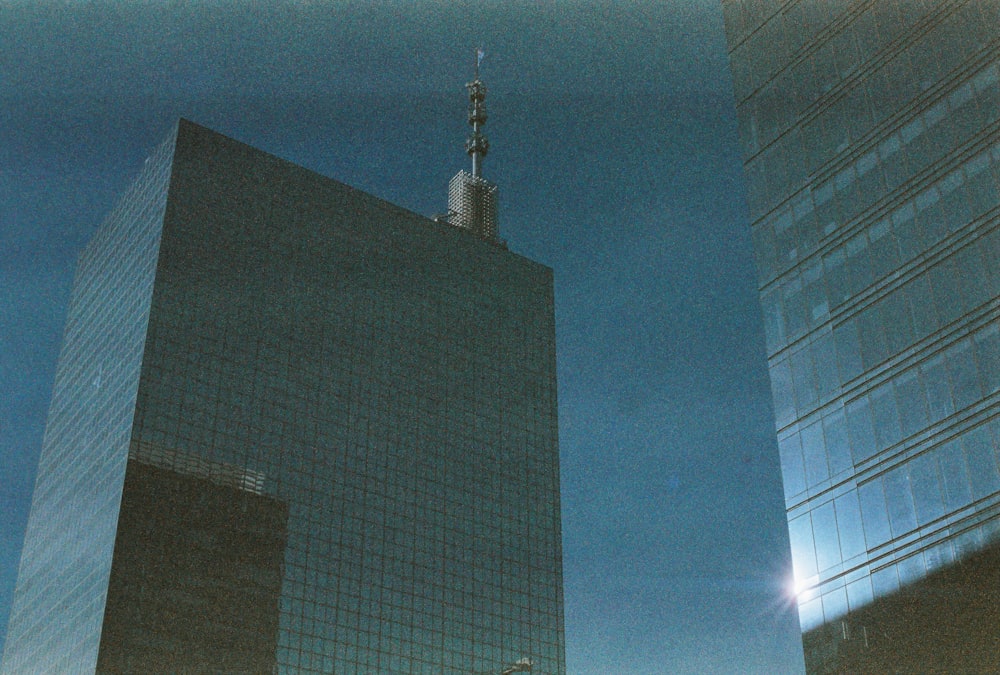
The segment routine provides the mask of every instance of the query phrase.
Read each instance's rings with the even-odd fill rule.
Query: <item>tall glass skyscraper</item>
[[[182,120],[80,257],[1,669],[6,673],[499,673],[514,665],[540,673],[565,673],[552,272],[485,236],[425,218]]]
[[[809,672],[1000,672],[998,605],[1000,518],[1000,196],[1000,3],[992,0],[723,0],[745,167],[804,646]]]

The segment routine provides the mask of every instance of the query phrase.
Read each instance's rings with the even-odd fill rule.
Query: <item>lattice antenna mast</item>
[[[472,159],[472,176],[481,177],[482,162],[488,152],[489,144],[487,137],[482,133],[482,128],[485,124],[487,119],[485,106],[486,88],[480,79],[479,72],[480,63],[484,55],[483,49],[476,49],[475,61],[475,79],[466,85],[469,93],[469,115],[468,120],[473,130],[466,143],[466,150]]]
[[[466,85],[469,96],[469,123],[472,127],[472,132],[466,143],[466,150],[472,159],[472,173],[462,170],[449,181],[447,215],[435,219],[470,231],[488,241],[503,246],[503,241],[498,239],[497,205],[497,186],[482,177],[482,161],[488,151],[489,143],[482,130],[487,118],[485,107],[486,88],[479,77],[479,66],[484,54],[481,48],[476,50],[475,79]]]

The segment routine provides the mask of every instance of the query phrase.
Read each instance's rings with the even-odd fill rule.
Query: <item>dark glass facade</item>
[[[61,511],[61,500],[36,492],[4,661],[5,673],[48,659],[75,659],[74,672],[126,672],[138,663],[159,672],[401,673],[497,673],[522,658],[531,658],[536,673],[564,673],[561,554],[552,271],[466,231],[429,220],[184,121],[161,158],[153,206],[142,191],[130,201],[139,209],[160,208],[149,222],[151,245],[135,256],[149,267],[139,309],[121,320],[139,338],[131,371],[108,351],[106,367],[131,385],[131,399],[123,400],[121,442],[86,452],[107,492],[107,533],[86,568],[94,580],[77,602],[92,608],[89,623],[78,623],[59,604],[78,590],[40,569],[29,576],[35,549],[77,546],[80,537],[36,519],[36,510]],[[103,271],[131,292],[137,283],[120,262],[143,219],[123,217],[123,232],[90,245],[107,249]],[[49,475],[63,466],[50,421],[38,482],[75,499],[77,486]],[[125,311],[98,297],[86,320],[98,325]],[[96,355],[67,341],[59,368]],[[75,396],[65,401],[69,426],[81,425]],[[148,545],[136,546],[131,534],[156,530]],[[52,640],[45,644],[31,626],[51,626]],[[53,641],[75,635],[70,656]],[[211,597],[222,598],[211,614],[202,610]],[[51,610],[27,601],[51,597]],[[43,664],[40,673],[68,670]]]
[[[746,175],[800,614],[809,671],[837,670],[837,654],[851,652],[883,608],[915,588],[928,588],[937,571],[986,551],[1000,538],[1000,264],[1000,3],[967,1],[922,2],[905,0],[723,0]],[[984,620],[978,639],[997,641],[996,623]],[[899,645],[920,635],[895,627]],[[962,672],[977,671],[971,660]]]

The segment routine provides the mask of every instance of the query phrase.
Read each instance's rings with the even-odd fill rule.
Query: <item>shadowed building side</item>
[[[956,564],[938,570],[871,604],[852,612],[839,621],[821,626],[803,634],[803,643],[813,671],[835,673],[975,673],[986,674],[1000,672],[1000,633],[995,629],[1000,623],[1000,548],[994,545],[982,551],[974,552]]]

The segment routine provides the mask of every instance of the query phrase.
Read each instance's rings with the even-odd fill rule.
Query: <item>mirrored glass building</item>
[[[3,659],[3,673],[500,673],[518,662],[536,673],[565,674],[552,271],[466,229],[425,218],[182,120],[80,256]]]
[[[749,200],[802,631],[809,672],[1000,672],[1000,624],[997,620],[1000,525],[1000,198],[1000,3],[992,1],[826,0],[723,0]]]

